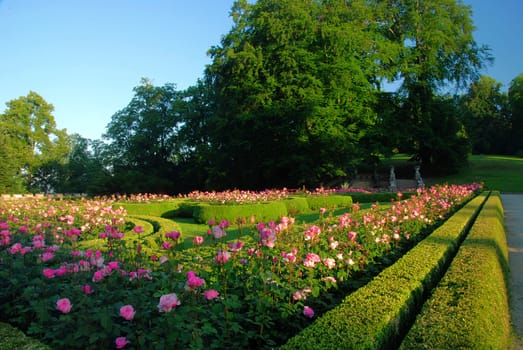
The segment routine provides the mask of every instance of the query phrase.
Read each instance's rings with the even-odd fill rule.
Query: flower
[[[203,294],[206,299],[209,300],[217,299],[219,296],[219,292],[213,289],[209,289],[211,290],[205,290]]]
[[[314,317],[314,310],[308,306],[304,306],[303,313],[305,316],[310,318]]]
[[[188,279],[185,286],[185,290],[188,291],[194,291],[205,284],[205,280],[197,276],[196,276],[195,272],[191,270],[192,271],[187,272],[187,279]]]
[[[86,284],[87,285],[82,286],[82,292],[83,292],[88,295],[92,293],[93,293],[93,291],[90,285]]]
[[[215,262],[222,264],[224,264],[231,258],[231,254],[228,252],[224,250],[221,250],[217,252],[217,254],[215,258]]]
[[[120,316],[129,321],[133,319],[136,313],[132,305],[125,305],[120,308]]]
[[[63,299],[59,299],[56,303],[56,308],[61,312],[64,314],[66,314],[70,312],[72,307],[72,305],[69,299],[67,298],[61,298]]]
[[[163,295],[160,297],[160,301],[158,305],[158,308],[160,312],[171,312],[172,309],[179,305],[180,305],[180,301],[179,301],[177,296],[174,292],[170,294]]]
[[[43,271],[43,275],[47,278],[54,278],[55,276],[55,270],[51,268],[44,268]]]
[[[196,236],[193,238],[193,242],[195,245],[199,245],[203,243],[204,241],[204,240],[203,236]]]
[[[116,347],[117,349],[121,349],[125,347],[126,345],[130,343],[125,337],[117,337],[115,340]]]

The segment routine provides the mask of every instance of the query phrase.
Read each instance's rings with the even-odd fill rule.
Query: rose
[[[125,337],[117,337],[115,340],[116,347],[117,349],[121,349],[125,347],[126,345],[130,343]]]
[[[70,312],[72,307],[72,305],[69,299],[67,298],[61,298],[63,299],[59,299],[56,303],[56,308],[61,312],[64,314],[66,314]]]
[[[129,321],[133,319],[136,313],[134,309],[131,305],[125,305],[120,308],[120,316]]]
[[[314,315],[314,310],[308,306],[304,306],[303,313],[306,317],[312,318]]]
[[[158,305],[158,308],[160,312],[171,312],[172,309],[179,305],[180,305],[180,301],[179,301],[177,296],[174,292],[170,294],[163,295],[160,297],[160,301]]]
[[[206,299],[209,300],[217,299],[219,296],[219,292],[215,290],[211,289],[212,290],[205,290],[203,294]]]

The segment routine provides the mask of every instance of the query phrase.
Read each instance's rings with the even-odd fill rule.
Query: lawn
[[[463,168],[459,173],[441,178],[433,179],[424,179],[427,184],[440,183],[465,184],[474,182],[483,183],[486,189],[497,190],[504,192],[523,192],[523,158],[505,156],[487,155],[473,155],[469,157],[469,162],[468,166]]]

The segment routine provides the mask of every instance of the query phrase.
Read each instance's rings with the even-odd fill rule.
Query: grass
[[[430,185],[446,183],[453,184],[483,183],[486,189],[499,191],[503,193],[512,192],[516,192],[523,193],[523,158],[517,157],[493,155],[471,155],[468,161],[468,165],[462,168],[458,173],[447,176],[435,178],[425,178],[423,175],[423,165],[421,168],[421,174],[426,185]],[[408,164],[408,158],[404,155],[398,155],[390,159],[384,161],[384,164],[399,166]]]

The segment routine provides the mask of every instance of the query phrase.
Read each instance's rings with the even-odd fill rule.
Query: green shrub
[[[285,344],[281,349],[381,349],[396,348],[412,321],[412,319],[421,306],[428,293],[440,279],[487,196],[486,194],[481,194],[458,211],[424,240],[419,243],[393,265],[383,271],[368,284],[346,297],[340,305],[318,318],[315,322]]]
[[[305,212],[309,210],[309,206],[308,202],[306,198],[301,196],[298,196],[294,197],[289,197],[285,199],[281,200],[286,207],[289,214],[289,215],[293,216],[299,213],[301,213]]]
[[[151,234],[145,235],[143,237],[147,243],[147,246],[153,249],[160,249],[161,242],[165,240],[165,233],[175,231],[182,233],[181,227],[175,222],[169,219],[153,216],[141,215],[130,217],[133,218],[137,218],[141,220],[149,223],[154,226],[155,230]]]
[[[26,336],[23,332],[13,327],[8,324],[0,322],[0,350],[50,350],[50,348],[36,340]]]
[[[508,273],[508,254],[503,221],[503,210],[499,193],[495,193],[488,200],[459,250],[448,271],[423,308],[412,328],[402,343],[401,349],[456,349],[461,348],[480,349],[509,349],[510,329],[510,315],[506,285]]]
[[[380,192],[378,193],[351,193],[352,201],[355,203],[373,203],[377,202],[384,203],[388,203],[395,199],[395,201],[399,200],[398,193],[394,192]],[[415,192],[406,192],[402,194],[402,198],[405,199],[415,194]]]
[[[234,224],[239,219],[243,219],[250,223],[254,218],[254,222],[267,221],[274,221],[288,214],[286,206],[280,201],[272,201],[268,203],[251,204],[231,205],[221,205],[199,204],[194,207],[193,216],[195,221],[199,223],[207,223],[210,219],[219,220],[225,219]]]
[[[351,196],[345,195],[330,195],[326,196],[320,195],[315,196],[307,196],[306,199],[310,210],[319,210],[320,208],[324,208],[329,210],[334,209],[347,207],[347,209],[351,207],[353,202]]]
[[[136,203],[117,203],[112,206],[116,208],[121,206],[127,211],[128,215],[143,215],[156,216],[160,217],[170,213],[176,212],[180,206],[185,200],[182,199],[178,200],[173,200],[158,202]]]

